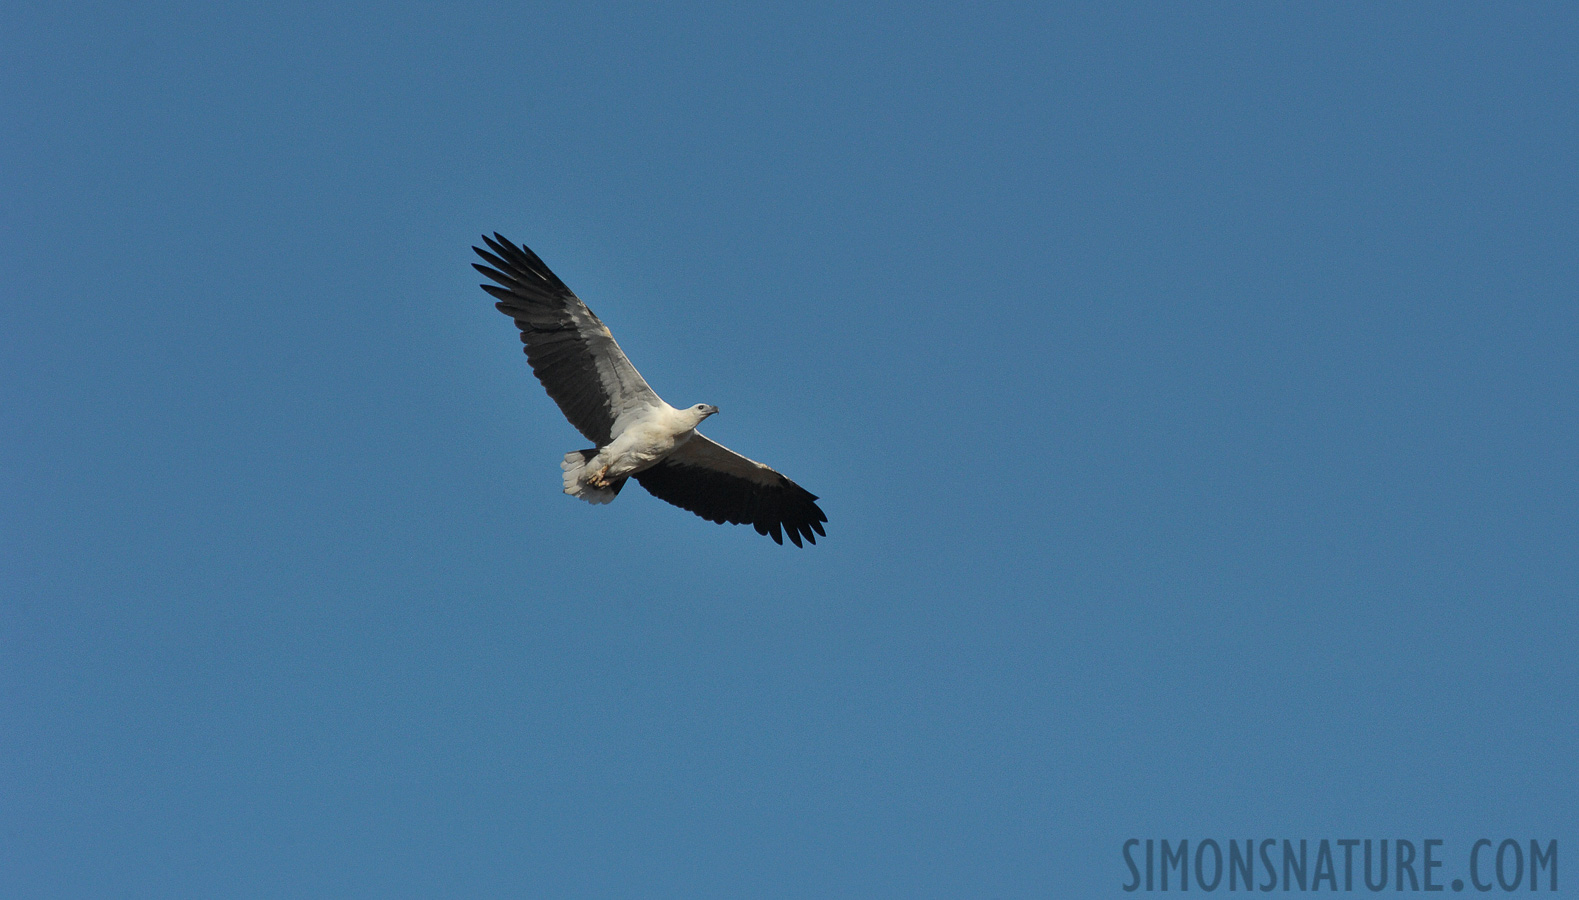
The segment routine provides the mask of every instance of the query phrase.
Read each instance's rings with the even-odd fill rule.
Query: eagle
[[[481,237],[489,249],[472,248],[487,263],[472,266],[494,283],[479,286],[497,300],[496,308],[515,321],[532,371],[572,425],[595,447],[567,453],[561,463],[564,493],[597,505],[612,502],[632,476],[652,495],[715,523],[749,524],[781,545],[786,534],[796,547],[826,534],[822,524],[828,520],[812,494],[774,469],[733,452],[696,431],[697,425],[720,410],[709,403],[677,409],[658,396],[632,365],[602,321],[527,246],[515,244],[497,233]]]

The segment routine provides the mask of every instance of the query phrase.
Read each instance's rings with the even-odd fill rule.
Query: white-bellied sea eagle
[[[637,372],[600,319],[525,246],[517,246],[497,233],[482,238],[490,250],[472,247],[489,265],[473,264],[478,271],[496,283],[479,285],[499,301],[495,306],[515,321],[531,368],[571,424],[596,447],[567,453],[562,463],[564,492],[595,504],[612,502],[630,476],[656,497],[717,523],[749,524],[782,545],[785,533],[797,547],[823,534],[826,517],[815,501],[817,497],[776,471],[725,448],[694,430],[719,409],[705,403],[678,410],[661,399]]]

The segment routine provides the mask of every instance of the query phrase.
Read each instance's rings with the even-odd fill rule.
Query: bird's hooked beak
[[[710,405],[706,408],[707,416],[711,417],[710,416],[714,415],[719,414],[720,410],[717,406]]]

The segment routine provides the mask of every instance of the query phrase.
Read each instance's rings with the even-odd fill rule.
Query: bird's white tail
[[[621,478],[611,483],[610,488],[597,488],[585,483],[586,465],[598,454],[596,449],[568,452],[562,462],[564,493],[574,496],[594,504],[606,504],[614,500],[626,479]]]

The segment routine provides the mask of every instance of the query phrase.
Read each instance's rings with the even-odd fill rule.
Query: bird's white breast
[[[694,417],[686,411],[659,408],[625,428],[600,454],[608,461],[610,478],[634,473],[650,467],[663,459],[694,435]]]

